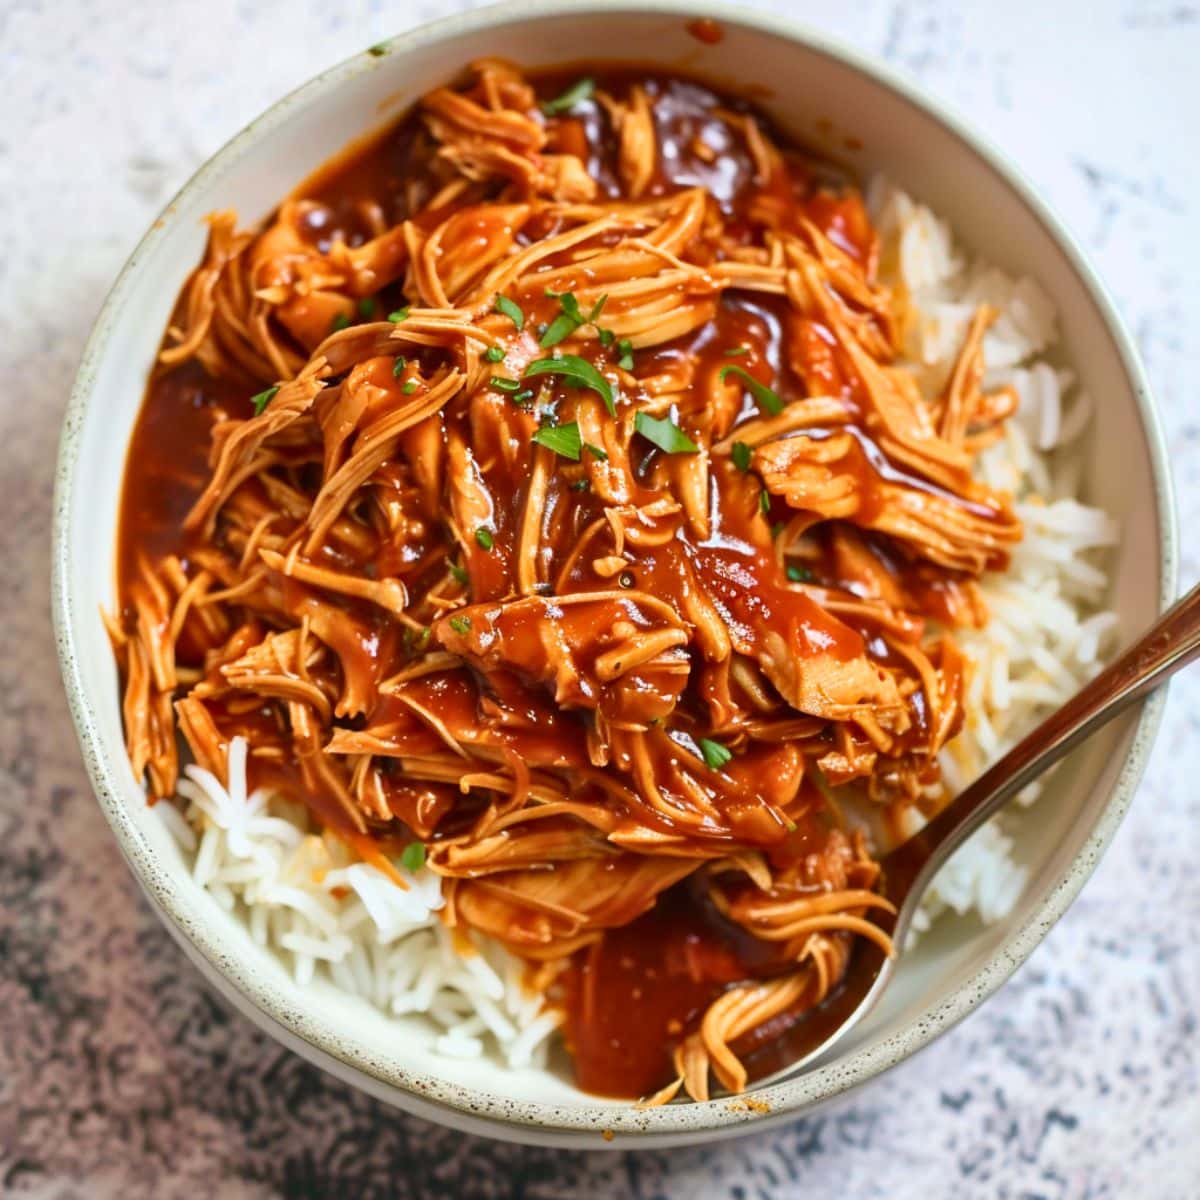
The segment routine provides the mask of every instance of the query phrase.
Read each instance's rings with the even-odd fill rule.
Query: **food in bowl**
[[[1066,370],[1041,359],[1054,343],[1054,315],[1037,285],[961,259],[944,224],[883,182],[866,198],[849,172],[792,144],[748,103],[696,80],[630,67],[525,75],[490,59],[300,187],[260,228],[242,233],[232,212],[212,216],[207,251],[178,300],[129,450],[118,543],[119,609],[109,624],[122,672],[128,755],[206,886],[309,980],[316,969],[385,1010],[425,1014],[439,1029],[437,1053],[535,1061],[559,1035],[583,1090],[653,1104],[743,1089],[780,1038],[829,999],[854,954],[891,949],[879,913],[877,846],[906,833],[1093,670],[1115,620],[1099,608],[1107,581],[1093,554],[1116,537],[1110,518],[1077,502],[1072,447],[1089,413]],[[1022,879],[994,825],[951,864],[931,904],[1001,918]]]

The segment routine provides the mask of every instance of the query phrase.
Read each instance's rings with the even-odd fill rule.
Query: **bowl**
[[[998,988],[1062,915],[1098,861],[1132,799],[1163,708],[1161,693],[1099,735],[1074,756],[1018,830],[1016,853],[1030,875],[1010,919],[989,928],[968,920],[941,921],[905,961],[884,1001],[818,1069],[736,1098],[645,1111],[584,1095],[556,1071],[513,1071],[486,1060],[456,1062],[432,1057],[430,1034],[418,1019],[391,1019],[321,980],[300,989],[285,967],[192,880],[179,851],[147,804],[125,757],[115,665],[99,613],[113,601],[117,506],[126,448],[155,351],[177,293],[203,250],[205,212],[235,206],[244,221],[261,218],[292,187],[356,136],[391,119],[475,58],[495,54],[531,67],[579,60],[638,59],[697,72],[734,87],[751,80],[756,98],[794,137],[840,152],[862,170],[880,169],[949,219],[967,245],[1012,272],[1034,275],[1057,305],[1067,355],[1096,402],[1085,474],[1085,497],[1120,515],[1125,533],[1114,564],[1111,602],[1126,638],[1153,619],[1174,593],[1176,548],[1168,470],[1162,434],[1137,356],[1105,292],[1068,234],[1027,182],[983,138],[897,76],[853,51],[773,16],[688,0],[621,0],[611,4],[532,0],[455,17],[418,29],[335,67],[276,104],[213,157],[171,202],[129,259],[100,314],[84,355],[65,420],[55,496],[53,605],[62,673],[80,744],[99,801],[132,870],[167,927],[210,983],[258,1025],[320,1067],[401,1109],[471,1132],[529,1143],[578,1147],[670,1145],[730,1136],[792,1118],[892,1067],[949,1028]],[[716,21],[721,38],[692,24],[700,16]]]

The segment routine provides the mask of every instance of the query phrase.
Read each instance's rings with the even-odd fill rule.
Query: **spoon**
[[[973,782],[913,836],[883,856],[881,894],[895,906],[895,916],[874,909],[872,919],[893,938],[894,955],[886,958],[872,942],[857,947],[846,975],[834,995],[747,1064],[757,1084],[770,1083],[812,1064],[874,1007],[890,982],[924,895],[933,877],[963,843],[1020,791],[1129,706],[1200,655],[1200,588],[1199,584],[1155,622],[1143,636]]]

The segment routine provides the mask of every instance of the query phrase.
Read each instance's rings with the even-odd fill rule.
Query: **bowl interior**
[[[204,247],[203,215],[234,206],[245,223],[264,216],[291,187],[356,136],[394,117],[428,89],[453,79],[470,59],[495,54],[532,66],[587,59],[644,60],[695,71],[744,91],[752,80],[760,103],[792,134],[865,172],[882,170],[951,221],[966,246],[1011,271],[1033,275],[1056,301],[1067,358],[1096,402],[1084,496],[1120,516],[1125,531],[1113,574],[1113,601],[1124,637],[1153,619],[1170,584],[1169,517],[1153,430],[1117,341],[1071,257],[1008,180],[957,133],[885,83],[820,46],[786,39],[763,18],[722,19],[724,40],[708,46],[687,33],[683,13],[639,10],[479,13],[398,38],[387,54],[345,63],[272,110],[219,154],[178,197],[138,250],[106,306],[84,362],[63,445],[56,599],[68,686],[97,789],[138,877],[199,953],[243,993],[295,1033],[376,1078],[375,1089],[412,1089],[453,1108],[541,1126],[539,1141],[558,1128],[648,1129],[677,1136],[746,1118],[714,1105],[639,1114],[579,1094],[560,1072],[511,1072],[487,1061],[457,1062],[431,1057],[429,1035],[420,1021],[388,1018],[326,984],[297,989],[286,970],[187,876],[181,856],[145,803],[124,756],[115,668],[99,613],[113,601],[113,546],[125,447],[143,395],[145,377],[175,297]],[[770,1090],[776,1112],[822,1098],[911,1051],[997,986],[1058,916],[1054,893],[1072,894],[1116,824],[1111,799],[1135,736],[1136,713],[1097,737],[1056,775],[1043,801],[1018,824],[1016,853],[1031,873],[1010,922],[988,929],[971,920],[944,920],[905,961],[883,1005],[842,1044],[835,1066]]]

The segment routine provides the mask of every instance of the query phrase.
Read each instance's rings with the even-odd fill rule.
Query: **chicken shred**
[[[386,143],[387,176],[341,175],[288,198],[261,229],[240,231],[230,211],[211,216],[205,257],[188,281],[164,341],[146,412],[172,405],[189,457],[165,483],[155,455],[131,456],[124,512],[120,611],[108,620],[123,679],[128,758],[155,798],[172,796],[178,775],[177,731],[197,762],[223,777],[230,738],[248,738],[252,779],[306,802],[320,825],[384,854],[419,838],[447,894],[446,920],[498,940],[533,963],[590,962],[614,931],[652,918],[666,894],[682,895],[758,944],[767,966],[718,976],[697,1020],[671,1033],[648,1105],[748,1086],[744,1047],[823,1001],[865,943],[888,951],[877,867],[862,837],[840,829],[839,798],[850,795],[894,814],[926,798],[938,782],[937,755],[962,724],[965,662],[951,631],[987,620],[973,581],[1004,566],[1022,531],[1011,501],[975,477],[974,454],[1002,432],[1016,396],[984,389],[984,336],[996,313],[979,308],[941,393],[925,397],[899,355],[902,305],[876,278],[879,244],[854,186],[829,182],[748,110],[688,84],[619,73],[560,101],[508,63],[476,62],[465,85],[432,91]],[[162,526],[143,516],[168,488]]]

